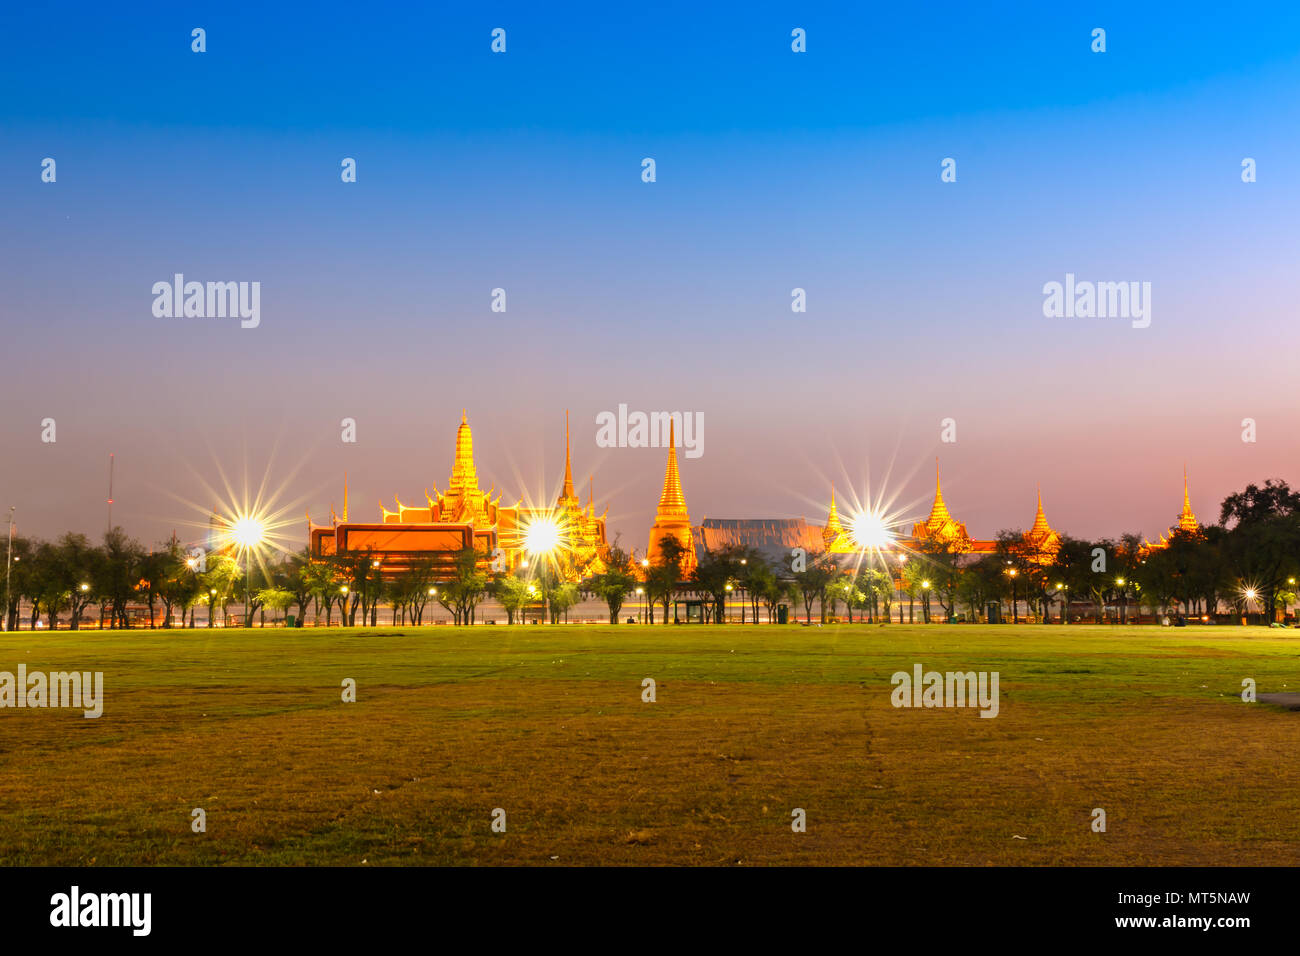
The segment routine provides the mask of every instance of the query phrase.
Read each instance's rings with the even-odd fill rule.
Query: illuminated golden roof
[[[930,515],[925,523],[927,527],[933,531],[937,531],[953,519],[946,506],[942,493],[937,458],[936,461],[936,492]]]
[[[688,514],[678,470],[678,463],[675,446],[675,422],[670,417],[670,444],[663,490],[657,512],[657,520],[667,518],[686,518]]]
[[[839,516],[835,500],[834,486],[832,482],[830,505],[826,525],[822,532],[822,537],[827,551],[838,553],[854,551],[850,538],[845,532]]]
[[[566,451],[565,470],[563,486],[557,505],[561,506],[571,504],[577,507],[578,501],[574,488],[572,474],[570,448],[569,413],[566,408]]]
[[[1191,512],[1187,473],[1185,466],[1184,471],[1184,498],[1183,507],[1178,522],[1178,529],[1190,533],[1197,533],[1201,530],[1195,515]]]
[[[466,409],[462,409],[462,421],[457,430],[455,457],[450,482],[449,491],[478,490],[476,471],[473,456],[472,432],[467,422]]]
[[[1060,536],[1048,523],[1042,506],[1041,487],[1038,491],[1037,509],[1034,521],[1030,529],[1022,535],[1031,555],[1030,560],[1040,564],[1049,562],[1060,549]]]
[[[936,488],[935,497],[930,514],[925,522],[916,523],[913,527],[913,537],[919,540],[928,539],[959,545],[959,549],[970,548],[970,541],[965,525],[954,518],[949,512],[943,498],[938,467],[938,459],[936,459]]]
[[[1047,521],[1043,510],[1041,494],[1041,487],[1038,491],[1036,516],[1028,534],[1036,534],[1043,535],[1055,533]]]

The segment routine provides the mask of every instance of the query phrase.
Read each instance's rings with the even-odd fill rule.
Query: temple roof
[[[560,504],[571,503],[576,506],[578,502],[574,487],[572,474],[570,446],[569,412],[566,408],[566,419],[565,428],[566,444],[564,481],[559,501]]]
[[[657,511],[656,523],[663,518],[686,518],[688,514],[679,474],[675,443],[675,422],[670,418],[670,444],[663,489]]]
[[[1183,507],[1178,522],[1178,529],[1186,532],[1197,533],[1200,529],[1199,523],[1191,510],[1187,472],[1185,466],[1184,471],[1184,498]]]
[[[942,494],[938,464],[938,459],[936,459],[936,490],[934,500],[930,514],[924,525],[932,531],[937,531],[953,519],[947,508]]]
[[[448,491],[477,490],[477,478],[473,455],[472,433],[467,421],[467,412],[463,408],[462,419],[457,431],[455,457]]]

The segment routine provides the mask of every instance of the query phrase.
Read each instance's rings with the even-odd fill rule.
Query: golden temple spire
[[[663,490],[657,513],[657,518],[674,517],[683,517],[688,514],[679,474],[675,443],[675,422],[670,416],[670,444]]]
[[[850,540],[845,533],[838,512],[835,499],[834,485],[832,481],[830,504],[826,524],[822,532],[823,543],[828,551],[839,553],[851,550]]]
[[[473,457],[472,433],[467,421],[467,413],[463,408],[462,419],[457,432],[455,455],[449,491],[478,490],[476,470]]]
[[[1182,511],[1179,518],[1178,525],[1179,530],[1190,532],[1199,532],[1199,523],[1191,510],[1190,503],[1190,498],[1186,465],[1184,465],[1184,499]]]
[[[566,459],[564,483],[561,498],[563,500],[576,502],[576,495],[574,490],[571,465],[569,418],[569,410],[566,408]]]
[[[589,493],[587,509],[588,517],[594,517],[594,474],[589,475]]]
[[[832,532],[837,533],[842,532],[843,528],[838,513],[835,500],[834,486],[832,481],[831,488],[831,495],[829,511],[825,529],[827,533]]]
[[[343,505],[343,521],[347,523],[348,517],[348,483],[347,474],[345,470]]]
[[[1037,509],[1036,514],[1030,533],[1049,533],[1052,531],[1045,517],[1042,504],[1041,493],[1041,485],[1038,489]]]
[[[947,508],[942,495],[939,470],[939,460],[936,456],[936,489],[934,502],[926,525],[937,527],[950,520],[951,516]]]

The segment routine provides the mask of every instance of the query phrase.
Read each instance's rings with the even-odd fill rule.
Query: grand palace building
[[[561,579],[574,580],[604,571],[607,512],[597,515],[590,486],[586,506],[582,506],[573,484],[567,412],[565,427],[566,451],[563,485],[553,506],[504,505],[494,488],[480,489],[473,453],[472,432],[464,411],[456,436],[453,466],[446,490],[426,490],[424,505],[408,506],[395,498],[396,510],[380,505],[377,519],[361,522],[350,518],[345,481],[343,515],[331,512],[329,524],[317,525],[307,516],[311,553],[318,557],[367,555],[379,563],[386,577],[395,576],[419,560],[432,560],[437,571],[450,571],[458,551],[471,547],[479,552],[482,568],[511,572],[529,560],[530,536],[546,539],[547,559],[554,563]]]
[[[604,572],[608,555],[607,510],[597,515],[590,486],[585,506],[580,501],[573,482],[567,412],[565,423],[565,470],[561,490],[552,505],[504,504],[496,488],[480,489],[474,457],[472,432],[465,411],[457,430],[451,475],[445,490],[424,491],[425,503],[410,506],[395,498],[395,510],[380,505],[374,520],[355,520],[350,517],[345,479],[342,515],[331,509],[329,524],[308,523],[311,553],[316,556],[367,557],[379,563],[385,577],[395,576],[418,561],[431,561],[437,574],[451,572],[458,552],[474,547],[484,570],[513,572],[542,552],[563,580],[576,581]],[[704,555],[731,547],[752,548],[778,566],[787,565],[795,549],[832,555],[843,564],[871,549],[888,557],[938,550],[958,554],[963,562],[999,552],[998,540],[973,538],[945,501],[936,463],[934,498],[927,518],[913,523],[909,534],[893,534],[887,543],[856,541],[854,519],[844,524],[832,489],[825,524],[810,524],[804,518],[705,519],[693,525],[687,506],[676,448],[676,429],[672,421],[662,490],[643,556],[651,564],[661,563],[663,539],[670,536],[680,545],[682,578],[687,578]],[[1047,523],[1040,490],[1033,521],[1016,546],[1026,560],[1049,565],[1060,547],[1061,535]],[[1199,533],[1184,472],[1184,506],[1173,531]],[[1142,543],[1143,553],[1168,547],[1167,535]]]

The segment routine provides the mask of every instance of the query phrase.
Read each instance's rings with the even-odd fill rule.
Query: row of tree
[[[603,556],[604,570],[577,583],[564,581],[543,559],[527,572],[495,573],[485,570],[483,555],[470,548],[456,553],[449,567],[418,559],[394,575],[369,551],[316,559],[306,552],[244,563],[235,552],[187,553],[174,539],[151,551],[115,527],[97,545],[72,532],[51,543],[14,537],[4,609],[9,630],[18,627],[21,602],[27,601],[30,627],[43,617],[51,629],[65,615],[74,629],[96,608],[101,626],[195,626],[197,608],[206,607],[208,627],[226,615],[232,602],[242,605],[246,625],[257,615],[295,613],[347,626],[375,624],[380,606],[391,606],[395,623],[420,625],[435,602],[459,625],[474,624],[482,601],[495,598],[512,624],[531,607],[557,623],[584,597],[605,601],[612,624],[635,593],[668,624],[673,602],[688,594],[702,602],[705,620],[724,621],[727,604],[741,598],[747,621],[774,620],[781,603],[801,604],[809,621],[816,606],[822,619],[844,607],[851,622],[856,611],[867,621],[891,619],[893,600],[907,601],[907,619],[929,621],[936,602],[947,620],[964,608],[974,619],[993,604],[1014,620],[1022,603],[1047,621],[1055,608],[1062,621],[1081,603],[1095,606],[1097,621],[1113,606],[1123,622],[1132,607],[1191,615],[1214,614],[1223,606],[1245,614],[1252,602],[1272,620],[1276,610],[1296,601],[1295,581],[1300,572],[1300,495],[1283,482],[1271,480],[1226,497],[1218,524],[1172,534],[1165,547],[1147,548],[1137,534],[1091,541],[1063,535],[1051,551],[1036,551],[1020,531],[1001,531],[994,552],[973,558],[960,542],[925,542],[907,558],[845,565],[844,556],[792,553],[788,562],[772,563],[754,549],[734,547],[703,554],[689,574],[683,573],[686,555],[676,538],[664,536],[654,563],[642,563],[615,543]]]

